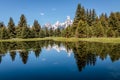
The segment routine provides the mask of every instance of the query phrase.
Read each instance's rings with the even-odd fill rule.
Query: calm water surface
[[[96,43],[80,42],[72,43],[68,42],[60,43],[62,42],[44,41],[40,41],[38,42],[27,42],[7,43],[0,43],[0,80],[120,80],[120,44],[108,44]]]

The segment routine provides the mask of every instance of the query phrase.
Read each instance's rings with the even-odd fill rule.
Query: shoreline
[[[106,43],[120,43],[120,38],[103,38],[105,37],[101,38],[74,38],[76,37],[71,38],[57,37],[47,37],[43,38],[34,38],[22,39],[18,38],[10,39],[0,40],[0,42],[16,42],[29,41],[35,41],[48,40],[58,41],[65,42],[75,42],[82,41],[93,42]]]

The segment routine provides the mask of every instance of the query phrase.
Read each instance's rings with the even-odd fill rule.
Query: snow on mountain
[[[48,29],[52,28],[52,24],[48,23],[47,23],[42,27],[47,27]]]
[[[70,16],[67,16],[67,18],[64,23],[63,21],[62,23],[58,21],[54,24],[53,25],[49,23],[45,24],[43,27],[51,28],[55,29],[60,28],[61,29],[62,28],[66,28],[71,25],[72,25],[73,21],[71,20]]]
[[[59,54],[61,51],[65,51],[68,55],[70,57],[73,52],[72,50],[65,50],[67,49],[63,46],[59,46],[55,44],[52,46],[48,45],[50,46],[44,48],[48,51],[49,51],[53,49],[57,51]]]

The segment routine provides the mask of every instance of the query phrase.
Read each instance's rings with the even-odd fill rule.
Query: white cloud
[[[42,16],[46,15],[44,13],[40,13],[41,17]]]

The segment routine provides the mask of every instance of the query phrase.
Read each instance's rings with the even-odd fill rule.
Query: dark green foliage
[[[55,36],[58,37],[56,36],[60,37],[61,36],[61,32],[60,28],[57,28],[54,32],[54,36]]]
[[[8,30],[5,26],[3,22],[1,22],[0,25],[0,39],[9,39]]]
[[[70,32],[71,34],[70,30],[70,26],[68,26],[65,30],[65,37],[67,38],[71,37],[71,35]]]
[[[100,17],[101,24],[103,27],[104,31],[104,35],[107,36],[107,32],[109,28],[107,15],[102,13]]]
[[[86,13],[86,20],[89,26],[92,26],[95,21],[97,16],[96,17],[96,13],[94,9],[93,10],[89,9],[91,10],[87,10]]]
[[[53,36],[54,35],[54,31],[53,28],[50,28],[49,32],[49,36]]]
[[[27,22],[25,17],[23,13],[20,18],[20,20],[18,26],[19,27],[27,27]]]
[[[16,33],[17,33],[16,37],[18,38],[22,38],[23,36],[22,37],[23,32],[21,32],[25,30],[23,30],[25,26],[26,29],[27,25],[27,22],[25,16],[22,14],[20,18],[19,24],[18,25],[16,29]]]
[[[16,30],[16,38],[22,38],[21,35],[22,32],[22,28],[21,27],[17,27]]]
[[[107,32],[107,37],[115,37],[115,33],[110,27]]]
[[[45,36],[45,31],[42,29],[41,28],[39,35],[40,38],[44,38]]]
[[[8,24],[8,29],[9,37],[11,38],[15,38],[16,33],[15,30],[15,25],[13,19],[10,17]]]
[[[102,25],[100,21],[98,21],[94,26],[95,31],[94,29],[95,34],[93,34],[97,37],[104,37],[104,30]]]
[[[16,56],[16,52],[10,52],[10,54],[12,61],[14,61]]]
[[[4,27],[4,23],[2,22],[0,22],[0,28]]]
[[[34,20],[34,22],[32,28],[35,34],[36,39],[38,36],[39,38],[39,32],[40,34],[41,27],[37,20]]]
[[[2,27],[1,29],[0,27],[0,39],[9,39],[9,35],[7,30],[6,27]]]
[[[70,35],[75,36],[80,38],[91,37],[119,37],[120,35],[120,12],[112,12],[108,18],[107,14],[102,13],[99,18],[98,15],[97,17],[95,10],[93,9],[87,10],[89,9],[85,10],[79,3],[76,11],[76,13],[73,24],[70,29],[70,30],[72,34]],[[68,29],[62,31],[64,35],[67,33],[68,33]]]
[[[85,11],[84,7],[82,7],[79,3],[76,11],[76,13],[72,27],[72,31],[74,35],[75,33],[75,31],[77,27],[80,20],[86,21],[84,20],[86,20],[85,15]]]
[[[75,32],[76,37],[80,38],[84,38],[87,37],[87,32],[88,34],[87,29],[88,26],[87,23],[83,22],[85,21],[80,20],[78,24],[78,26],[76,30],[76,34]]]
[[[23,27],[22,29],[21,38],[30,38],[31,36],[30,35],[30,31],[28,27]]]
[[[45,37],[49,37],[49,31],[47,27],[45,27]]]
[[[109,20],[109,25],[113,30],[117,32],[120,37],[120,12],[113,13],[113,11],[110,15]]]

